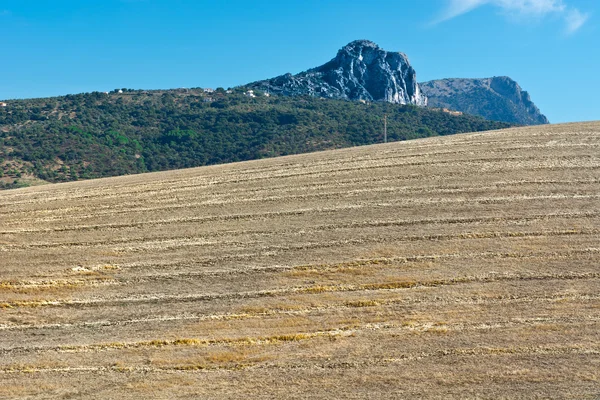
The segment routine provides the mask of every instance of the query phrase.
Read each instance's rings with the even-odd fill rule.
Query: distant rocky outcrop
[[[308,95],[318,97],[337,99],[385,102],[426,106],[480,116],[486,119],[524,125],[548,124],[549,122],[532,101],[528,93],[509,77],[497,77],[481,79],[447,79],[435,80],[418,84],[416,77],[416,73],[405,54],[398,52],[387,52],[371,41],[365,40],[358,40],[350,43],[339,50],[335,58],[323,65],[295,75],[289,73],[277,77],[248,84],[247,88],[274,94],[289,96]]]
[[[290,73],[266,80],[250,83],[247,87],[271,93],[291,96],[298,95],[307,95],[328,98],[353,100],[382,101],[399,104],[427,105],[427,99],[422,93],[417,82],[415,70],[411,66],[406,55],[398,52],[387,52],[371,41],[359,40],[350,43],[337,52],[337,56],[327,63],[319,67],[294,75]]]
[[[525,125],[549,124],[548,120],[532,101],[528,93],[522,89],[515,81],[508,77],[495,77],[482,79],[445,79],[429,81],[420,84],[422,91],[428,98],[428,106],[433,107],[445,108],[483,117],[487,119]]]

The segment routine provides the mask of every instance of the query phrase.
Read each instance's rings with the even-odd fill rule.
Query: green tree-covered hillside
[[[158,91],[115,91],[108,94],[98,92],[51,98],[7,101],[5,107],[0,107],[0,188],[18,187],[38,181],[57,182],[181,168],[254,159],[382,142],[383,132],[383,115],[388,114],[388,140],[393,141],[456,133],[505,128],[507,124],[466,115],[456,116],[430,109],[384,103],[365,103],[305,97],[266,96],[260,93],[253,97],[246,96],[242,88],[231,91],[218,90],[208,94],[202,89]]]

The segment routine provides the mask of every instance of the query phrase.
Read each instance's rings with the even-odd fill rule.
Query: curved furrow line
[[[17,301],[0,303],[0,308],[37,307],[91,307],[132,304],[149,304],[172,303],[240,299],[249,299],[271,297],[280,297],[292,294],[317,294],[329,292],[356,292],[389,291],[419,288],[432,288],[444,286],[474,283],[482,283],[516,281],[584,280],[600,278],[600,273],[565,272],[561,273],[530,274],[522,273],[495,273],[484,275],[422,281],[410,280],[391,281],[380,283],[297,286],[277,289],[255,291],[203,294],[169,295],[162,294],[150,295],[141,295],[130,297],[110,297],[83,299],[58,300],[39,300]]]
[[[181,204],[170,204],[166,205],[158,201],[159,206],[147,207],[142,207],[138,204],[122,204],[117,207],[107,206],[107,210],[103,211],[97,211],[92,214],[71,216],[60,216],[37,218],[33,219],[34,221],[41,222],[64,221],[76,219],[86,219],[92,217],[112,216],[120,214],[127,214],[152,212],[161,211],[168,212],[183,209],[200,208],[204,206],[233,205],[233,204],[256,203],[279,202],[298,200],[323,200],[348,197],[358,197],[365,193],[392,193],[396,191],[396,188],[387,188],[360,189],[348,191],[337,191],[333,192],[279,196],[273,195],[264,197],[250,198],[237,198],[230,195],[228,198],[219,200],[213,199]],[[65,209],[66,212],[71,212],[82,209],[75,207],[71,209]],[[19,225],[25,221],[20,220]],[[179,203],[181,199],[176,199]]]
[[[90,210],[91,214],[81,216],[79,215],[68,215],[75,211],[81,211],[81,207],[65,207],[54,209],[68,214],[61,217],[61,216],[41,218],[38,217],[28,218],[37,222],[44,221],[50,221],[68,219],[75,220],[89,218],[98,215],[108,215],[102,212],[93,212],[97,209],[89,206],[85,208]],[[578,182],[576,182],[545,180],[539,181],[525,181],[521,182],[517,181],[500,182],[495,185],[491,185],[492,189],[497,186],[503,187],[527,184],[542,184],[565,183],[573,184]],[[128,210],[131,212],[156,211],[166,211],[183,207],[183,206],[173,208],[171,207],[148,207],[141,209],[138,203],[136,209]],[[47,214],[53,211],[52,209],[43,209],[45,210],[31,211],[22,211],[26,214],[33,213]],[[420,176],[399,177],[397,174],[395,180],[402,180],[416,178]],[[447,179],[449,175],[460,175],[461,173],[446,172],[443,179]],[[593,180],[582,180],[580,183],[584,184],[589,183],[598,183]],[[12,215],[15,213],[11,210],[0,214],[7,215]],[[466,190],[473,189],[478,190],[483,188],[480,187],[473,187],[465,189]],[[16,223],[23,223],[24,219],[20,218]],[[186,204],[184,208],[189,208],[190,204]],[[441,189],[440,193],[444,193],[444,189]],[[115,207],[113,206],[105,206],[108,207]],[[285,196],[280,197],[285,198]],[[113,213],[117,211],[116,209]]]
[[[489,144],[481,142],[470,145],[469,149],[461,150],[446,150],[448,146],[444,146],[445,150],[406,154],[406,149],[397,149],[374,154],[364,155],[350,155],[350,156],[324,160],[312,160],[304,162],[301,159],[293,160],[287,163],[277,164],[272,166],[255,168],[247,168],[243,170],[236,170],[226,171],[219,175],[227,177],[232,176],[236,177],[254,176],[274,172],[278,173],[305,169],[322,169],[323,172],[335,172],[337,169],[325,169],[332,166],[337,168],[341,165],[353,165],[363,163],[383,162],[388,160],[409,159],[430,159],[431,157],[452,155],[457,156],[471,155],[474,153],[473,149],[480,145],[486,147],[487,153],[493,155],[498,154],[500,159],[506,159],[506,152],[522,150],[541,149],[553,150],[557,147],[568,148],[591,148],[600,147],[600,144],[594,143],[572,143],[564,142],[559,145],[531,144],[511,145],[494,149],[490,149]],[[433,160],[432,163],[441,162],[460,162],[465,159],[461,157],[457,159],[444,160]],[[225,180],[212,181],[211,184],[231,183],[231,181]],[[428,146],[422,146],[422,148],[428,148]],[[520,157],[512,156],[516,159]],[[493,156],[488,159],[494,159]]]
[[[564,218],[575,219],[600,217],[600,212],[594,211],[580,212],[553,213],[518,216],[485,217],[428,218],[409,220],[388,220],[354,221],[348,223],[326,224],[314,226],[302,230],[302,234],[307,235],[313,233],[348,229],[392,227],[438,225],[450,225],[469,224],[515,222],[549,221]],[[299,234],[297,229],[276,231],[263,229],[261,230],[227,231],[209,232],[195,236],[184,235],[178,236],[159,237],[149,240],[144,237],[137,237],[102,240],[98,241],[59,242],[53,243],[31,243],[24,245],[7,245],[7,248],[41,247],[45,248],[53,246],[86,247],[116,245],[122,244],[161,243],[169,241],[211,240],[209,239],[243,236],[251,236],[255,235],[267,237],[277,235],[286,235]],[[14,230],[11,234],[22,233],[37,233],[48,232],[45,230],[35,230],[19,231]],[[9,232],[5,231],[0,234],[6,234]]]
[[[347,245],[381,244],[399,242],[454,240],[464,240],[519,237],[546,237],[555,236],[594,235],[600,234],[600,229],[570,229],[568,230],[526,231],[492,232],[467,232],[455,234],[439,234],[387,237],[374,237],[355,239],[347,239],[331,241],[308,242],[289,245],[266,245],[264,241],[258,240],[234,241],[226,241],[220,240],[210,241],[202,239],[198,240],[163,240],[143,243],[137,246],[119,247],[112,247],[113,251],[131,253],[152,250],[168,251],[190,247],[204,246],[202,247],[221,246],[225,243],[240,250],[253,248],[257,244],[262,252],[277,252],[298,250],[321,249]],[[74,242],[72,243],[60,243],[56,244],[48,243],[17,245],[0,245],[0,252],[25,251],[36,248],[51,249],[81,248],[94,247],[93,243]]]
[[[152,250],[168,251],[184,248],[201,246],[205,247],[220,246],[225,243],[238,249],[250,249],[259,244],[261,252],[270,251],[285,251],[332,248],[337,246],[350,245],[380,244],[398,242],[432,241],[449,240],[462,240],[517,237],[537,237],[556,236],[593,235],[600,234],[600,229],[570,229],[564,230],[489,232],[466,232],[455,234],[440,234],[382,237],[373,237],[354,239],[346,239],[330,241],[307,242],[288,245],[270,245],[261,240],[231,241],[216,240],[212,241],[202,239],[178,240],[165,240],[147,241],[136,246],[120,247],[111,247],[113,251],[131,253]],[[98,247],[106,247],[102,244],[95,246],[94,243],[73,242],[71,243],[44,243],[17,245],[10,244],[6,245],[0,245],[0,252],[25,251],[32,249],[56,249]]]
[[[58,278],[54,279],[32,280],[20,280],[0,281],[0,292],[4,290],[19,291],[25,291],[33,289],[54,288],[67,288],[90,287],[119,286],[124,284],[123,282],[110,278],[79,279],[75,278]]]
[[[578,168],[576,169],[582,169],[589,168],[596,169],[600,167],[600,163],[596,162],[584,164],[581,156],[568,156],[568,155],[541,157],[532,156],[528,155],[523,157],[505,157],[485,158],[464,160],[443,160],[436,162],[423,161],[419,162],[379,164],[371,165],[374,163],[362,163],[368,165],[361,165],[350,167],[340,168],[330,171],[307,171],[284,173],[264,176],[253,174],[251,178],[245,179],[233,179],[227,182],[229,184],[239,184],[267,180],[271,181],[275,179],[284,179],[292,177],[306,177],[310,176],[314,178],[325,177],[330,177],[335,173],[342,173],[359,171],[364,172],[377,169],[413,167],[420,167],[424,166],[433,167],[441,165],[453,164],[457,166],[470,167],[480,169],[481,165],[489,164],[492,165],[500,165],[504,168],[495,168],[494,172],[507,171],[514,171],[516,168],[526,170],[536,170],[553,169],[558,167],[562,170]],[[582,158],[596,160],[597,157],[589,155]],[[517,162],[513,168],[507,168],[506,164]],[[565,163],[564,160],[571,160],[571,163]],[[523,161],[529,161],[530,163],[523,163]],[[559,160],[563,160],[562,164]]]
[[[4,354],[27,353],[81,353],[115,351],[130,349],[183,347],[238,346],[260,346],[302,341],[323,337],[351,337],[361,332],[370,331],[397,332],[401,331],[436,332],[442,329],[447,332],[473,331],[516,328],[545,324],[596,325],[600,319],[592,317],[583,319],[561,317],[563,318],[539,318],[498,321],[479,323],[437,324],[433,322],[411,324],[392,322],[368,323],[357,326],[341,326],[323,330],[293,334],[249,337],[205,339],[197,338],[159,339],[130,342],[111,342],[82,345],[70,345],[26,347],[18,347],[7,349],[0,349],[0,353]],[[579,354],[600,354],[600,345],[567,345],[551,345],[535,347],[510,347],[503,351],[498,348],[481,347],[466,349],[462,348],[438,350],[429,354],[440,356],[457,355],[474,355],[480,352],[489,352],[495,354],[505,353],[509,354],[522,353],[524,349],[532,353],[542,353],[559,349],[568,349]],[[0,372],[8,373],[15,371],[15,367],[4,367]],[[580,353],[576,350],[585,351],[585,353]],[[389,360],[398,360],[394,358]]]
[[[129,228],[185,223],[202,223],[220,221],[242,220],[265,219],[272,217],[277,217],[298,216],[308,214],[319,214],[334,213],[338,211],[350,210],[362,208],[362,205],[347,205],[345,206],[314,208],[304,208],[285,211],[279,211],[256,213],[236,214],[214,215],[194,217],[188,217],[126,223],[114,223],[106,224],[86,225],[68,226],[52,228],[43,228],[39,230],[31,229],[26,232],[61,232],[68,231],[91,230]],[[8,234],[17,233],[19,232],[5,231]]]
[[[301,157],[291,157],[296,158],[287,163],[265,167],[251,168],[247,168],[241,171],[237,170],[228,171],[224,176],[233,175],[243,176],[246,175],[254,175],[271,172],[287,171],[287,167],[294,170],[301,169],[313,169],[332,166],[336,167],[340,165],[357,164],[367,162],[417,158],[415,159],[420,159],[438,156],[456,155],[457,156],[474,154],[473,149],[479,146],[486,146],[486,154],[499,154],[501,158],[506,157],[506,152],[522,150],[539,149],[544,149],[553,150],[558,147],[565,148],[591,148],[600,147],[599,143],[575,143],[563,142],[559,144],[552,145],[540,144],[531,144],[528,140],[527,144],[514,145],[515,142],[508,142],[496,141],[500,144],[510,143],[508,146],[490,148],[490,143],[482,142],[468,142],[470,148],[463,150],[447,150],[451,145],[443,144],[444,150],[438,151],[432,151],[417,153],[408,153],[406,148],[399,148],[397,147],[393,150],[383,151],[379,153],[364,155],[351,154],[347,156],[341,156],[345,149],[338,150],[338,154],[342,157],[331,157],[331,159],[322,160],[322,159],[303,162]],[[429,149],[433,146],[425,145],[426,146],[415,147],[412,149],[420,148]],[[452,159],[440,161],[457,161]],[[330,172],[335,170],[325,170]]]
[[[317,179],[326,177],[330,178],[333,174],[340,173],[357,172],[361,171],[386,169],[407,166],[421,166],[425,164],[414,163],[409,165],[405,164],[362,167],[351,167],[342,168],[329,172],[304,172],[290,173],[285,175],[270,177],[257,177],[245,180],[233,180],[226,183],[232,183],[239,184],[265,180],[270,181],[273,179],[283,179],[301,177],[309,177],[312,179]],[[562,165],[558,167],[552,163],[546,165],[532,162],[530,166],[526,167],[522,165],[517,165],[518,168],[529,171],[554,170],[558,168],[565,171],[573,169],[579,170],[586,169],[590,169],[595,170],[600,168],[600,164],[594,163],[587,165],[583,165],[580,163],[575,163],[572,165]],[[428,176],[434,176],[443,177],[465,175],[463,173],[448,171],[444,171],[443,174],[433,174]],[[512,172],[517,168],[504,168],[497,168],[486,171],[501,172]],[[473,168],[477,167],[476,163],[471,163]],[[478,164],[484,164],[483,161]],[[499,160],[501,166],[502,164]]]
[[[487,252],[426,254],[410,256],[363,258],[354,261],[326,264],[284,265],[279,264],[260,266],[238,266],[234,269],[210,269],[196,270],[191,272],[186,269],[217,265],[225,261],[239,260],[250,260],[260,255],[259,253],[236,256],[208,257],[192,263],[176,262],[157,263],[139,262],[127,264],[100,265],[96,267],[78,267],[70,268],[66,271],[71,274],[79,272],[102,270],[113,270],[118,271],[137,270],[134,276],[126,277],[112,278],[78,279],[62,275],[52,279],[34,280],[23,280],[15,279],[8,281],[0,281],[0,290],[25,290],[35,288],[120,286],[165,280],[188,279],[265,274],[277,274],[294,271],[338,272],[347,269],[370,267],[402,268],[404,264],[412,263],[437,262],[451,260],[472,260],[479,259],[483,260],[500,259],[535,259],[554,260],[577,257],[585,255],[593,256],[600,253],[600,248],[586,248],[573,250],[540,252]],[[169,271],[164,273],[144,273],[144,270],[154,270],[156,269]],[[172,271],[175,269],[181,270],[181,272]]]
[[[274,218],[285,216],[295,216],[309,214],[328,214],[346,210],[353,210],[367,207],[372,208],[384,208],[413,205],[433,205],[470,203],[475,204],[499,204],[524,201],[549,200],[584,199],[600,198],[600,194],[580,195],[551,194],[553,195],[531,195],[463,198],[411,199],[407,198],[391,200],[385,203],[363,202],[342,206],[315,208],[308,208],[284,211],[238,214],[214,215],[166,219],[160,220],[132,222],[128,223],[116,223],[88,225],[63,226],[63,227],[0,231],[0,234],[30,233],[41,232],[54,232],[109,229],[127,228],[185,223],[198,223],[218,221],[243,220],[250,220]],[[168,211],[170,208],[160,208],[161,211]],[[36,219],[36,222],[44,222],[44,219]]]
[[[322,313],[330,311],[353,310],[360,308],[384,307],[398,305],[433,305],[437,306],[472,305],[505,305],[529,303],[534,304],[538,303],[587,302],[596,302],[600,300],[600,295],[596,293],[577,293],[579,294],[534,296],[526,295],[516,295],[452,297],[448,298],[441,297],[427,298],[398,298],[394,299],[380,298],[369,298],[365,300],[350,300],[341,303],[290,309],[272,308],[265,311],[255,312],[228,313],[214,314],[190,313],[120,320],[101,320],[71,323],[29,324],[0,324],[0,331],[22,331],[47,329],[56,330],[105,327],[122,327],[131,325],[182,322],[224,321],[254,319],[269,317],[290,316],[303,316]],[[600,316],[596,317],[587,315],[584,320],[593,321],[600,321]],[[548,318],[538,316],[535,320],[548,322]]]
[[[432,166],[451,163],[463,165],[464,164],[483,163],[493,161],[504,163],[508,161],[514,161],[533,160],[537,161],[533,167],[539,167],[541,160],[555,161],[558,159],[569,159],[578,160],[582,156],[575,156],[565,155],[544,157],[527,155],[523,157],[508,157],[504,156],[464,160],[448,160],[428,161],[408,163],[394,163],[383,165],[372,165],[376,158],[368,158],[361,163],[369,165],[361,165],[359,161],[358,166],[349,168],[339,168],[333,171],[304,171],[300,173],[282,174],[277,174],[262,176],[254,172],[248,174],[253,177],[249,179],[232,179],[226,183],[240,183],[267,179],[271,180],[285,177],[319,173],[329,175],[333,172],[349,171],[359,170],[364,171],[369,169],[394,167],[419,166],[425,165]],[[34,200],[28,200],[20,202],[12,200],[11,204],[29,204],[42,201],[39,198]],[[48,201],[65,200],[63,196],[53,198],[43,198]],[[220,175],[227,173],[240,175],[240,171],[235,170],[230,172],[222,171]],[[297,165],[291,162],[289,166],[296,167],[290,170],[297,170]],[[339,167],[340,163],[336,161],[329,162]],[[386,158],[394,160],[399,156],[391,156]],[[140,187],[148,184],[146,183],[139,183]],[[10,199],[10,195],[4,195],[3,197]],[[579,164],[573,167],[585,167]],[[126,187],[131,187],[131,183],[127,183]],[[162,184],[169,183],[166,179]],[[277,166],[273,169],[280,171]],[[591,154],[588,158],[595,158]],[[0,204],[0,208],[4,207],[4,204]],[[594,164],[594,168],[600,166]],[[116,184],[113,188],[120,186]],[[413,157],[419,158],[416,156],[406,156]]]
[[[49,347],[20,347],[9,349],[0,349],[0,353],[8,354],[12,353],[47,352],[72,353],[91,352],[95,352],[111,350],[136,349],[141,348],[157,348],[177,346],[195,347],[199,347],[231,345],[260,345],[311,339],[318,337],[329,336],[339,336],[346,333],[347,329],[341,328],[333,328],[329,330],[295,334],[252,337],[209,339],[186,338],[169,340],[161,339],[133,342],[117,342],[101,343],[86,345],[68,345]]]
[[[548,260],[577,257],[583,255],[595,255],[600,252],[600,248],[586,248],[562,251],[534,252],[521,253],[517,252],[492,252],[423,254],[408,256],[368,258],[361,258],[355,261],[325,264],[277,265],[238,267],[234,269],[223,269],[207,270],[192,272],[182,272],[180,276],[189,277],[197,276],[212,277],[240,275],[253,275],[263,273],[277,273],[298,270],[335,271],[347,268],[354,268],[358,267],[399,265],[417,262],[427,262],[457,259],[465,260],[474,259],[526,259],[543,258]],[[174,268],[197,268],[201,266],[209,266],[218,265],[225,261],[252,259],[262,254],[258,253],[247,255],[205,258],[194,263],[171,262],[165,263],[152,263],[144,262],[115,265],[121,270],[127,270],[132,269],[136,270],[136,279],[146,279],[141,270],[159,269],[168,271]],[[167,273],[156,276],[171,276]]]
[[[598,248],[587,249],[571,251],[521,254],[517,253],[495,253],[491,252],[462,254],[458,253],[423,256],[380,258],[335,264],[293,266],[287,265],[279,265],[260,267],[237,268],[233,270],[222,270],[169,272],[160,274],[150,274],[138,273],[134,276],[120,279],[114,283],[124,286],[142,283],[173,280],[193,279],[211,277],[216,277],[278,273],[297,271],[337,272],[346,269],[361,267],[386,266],[387,269],[395,267],[402,268],[403,264],[419,262],[432,262],[450,260],[468,260],[481,259],[485,260],[496,259],[525,259],[542,258],[547,261],[568,258],[583,255],[595,255],[600,252]],[[123,269],[127,269],[126,265]]]
[[[355,164],[360,162],[394,160],[405,158],[423,158],[437,156],[474,154],[473,148],[484,146],[488,154],[505,154],[510,151],[537,149],[554,149],[558,147],[565,148],[591,148],[600,147],[599,143],[577,143],[565,142],[549,145],[545,143],[541,144],[537,143],[532,144],[529,138],[524,142],[519,144],[515,141],[468,142],[468,149],[447,150],[452,147],[459,147],[453,142],[441,144],[444,150],[410,153],[406,150],[425,149],[430,150],[433,146],[429,144],[422,146],[410,146],[398,147],[367,155],[362,155],[354,149],[341,149],[337,150],[338,157],[306,161],[302,161],[302,157],[292,156],[290,162],[280,163],[269,167],[247,168],[242,171],[233,170],[227,175],[255,175],[259,173],[284,170],[288,167],[291,169],[312,168]],[[490,143],[504,144],[506,146],[490,148]],[[351,150],[346,152],[356,154],[341,155],[346,150]],[[406,145],[410,142],[401,142]],[[283,161],[282,157],[277,161]]]
[[[206,193],[199,193],[190,190],[189,197],[181,196],[173,197],[171,192],[181,192],[180,187],[170,190],[167,197],[155,194],[144,200],[146,204],[158,203],[167,200],[184,200],[188,198],[201,199],[239,195],[246,197],[250,194],[265,193],[285,193],[303,191],[314,189],[328,189],[332,187],[342,187],[353,185],[363,187],[368,184],[379,183],[385,183],[387,187],[391,183],[422,178],[422,175],[416,174],[408,176],[390,175],[371,178],[323,180],[316,184],[307,182],[300,187],[292,187],[288,184],[264,187],[232,188],[222,191],[213,191]],[[579,184],[591,184],[600,183],[599,179],[561,180],[520,180],[497,182],[491,182],[487,185],[472,186],[464,185],[455,185],[451,186],[437,185],[415,186],[403,186],[395,187],[398,191],[402,190],[411,193],[440,191],[442,193],[452,193],[456,191],[483,190],[527,185],[564,184],[568,185]],[[99,209],[112,206],[97,206]],[[0,213],[2,215],[8,213]]]
[[[400,186],[392,186],[388,185],[384,188],[367,188],[339,191],[328,191],[319,193],[283,195],[282,194],[258,197],[247,197],[241,198],[230,193],[219,194],[226,199],[220,198],[214,194],[195,196],[193,201],[186,201],[179,197],[166,200],[156,198],[144,200],[145,207],[140,207],[139,202],[131,203],[122,202],[117,205],[109,205],[98,207],[86,208],[87,213],[82,215],[82,207],[61,208],[59,213],[53,212],[54,216],[31,216],[26,219],[20,218],[18,223],[22,224],[28,220],[40,222],[64,221],[86,219],[94,217],[109,216],[125,213],[129,214],[156,211],[169,211],[206,206],[251,203],[282,202],[298,200],[339,199],[345,199],[351,197],[358,197],[364,194],[381,193],[416,194],[453,194],[470,193],[474,191],[492,190],[502,187],[513,187],[520,182],[510,182],[481,186],[458,186],[448,187],[433,185],[412,187]],[[273,189],[261,189],[261,192],[273,193]],[[18,213],[5,212],[0,214],[9,215],[13,217]],[[41,210],[37,213],[47,215],[49,210]],[[37,212],[23,211],[20,213],[30,215]],[[564,181],[563,183],[571,185],[577,182],[570,182]],[[0,231],[0,234],[4,234],[12,231]],[[599,183],[590,180],[584,183]],[[557,181],[548,183],[556,185]],[[158,204],[158,206],[149,206],[153,204]],[[74,215],[76,211],[80,212]]]
[[[360,361],[326,361],[322,362],[310,361],[303,363],[293,363],[285,362],[275,363],[255,362],[212,365],[208,363],[191,365],[187,364],[168,366],[96,366],[66,367],[23,366],[19,365],[0,369],[0,374],[96,374],[101,373],[138,374],[142,375],[172,373],[206,373],[227,371],[232,372],[243,370],[286,370],[293,371],[322,369],[328,371],[339,369],[351,370],[378,367],[386,367],[396,364],[453,356],[462,357],[501,356],[507,357],[512,356],[535,355],[557,356],[574,355],[600,355],[600,346],[569,345],[557,346],[519,347],[484,347],[453,349],[446,349],[433,352],[411,353],[401,355],[397,357],[375,358],[362,357]],[[339,334],[328,336],[344,336]]]
[[[421,191],[434,190],[443,193],[453,193],[462,191],[485,190],[507,187],[530,185],[555,185],[566,184],[570,185],[579,184],[583,185],[600,183],[600,179],[560,180],[554,179],[538,180],[518,180],[493,182],[488,185],[473,186],[463,185],[454,185],[450,186],[436,185],[409,187],[400,187],[408,193],[417,193]],[[118,206],[121,211],[130,204],[122,201],[117,205],[87,205],[85,208],[89,214],[84,216],[72,215],[74,211],[81,211],[82,207],[63,207],[50,209],[46,207],[44,209],[36,210],[19,211],[15,210],[0,212],[0,216],[33,215],[26,220],[36,220],[35,215],[52,213],[57,215],[54,219],[67,220],[87,218],[91,216],[104,215],[105,213],[95,210],[109,210],[116,211],[114,207]],[[306,183],[300,189],[305,191],[314,188],[329,188],[333,186],[341,187],[354,184],[389,183],[421,178],[421,174],[403,176],[397,174],[379,177],[351,179],[345,179],[326,181],[314,184]],[[290,188],[290,184],[261,188],[244,188],[238,189],[234,188],[221,192],[213,192],[206,194],[189,193],[194,195],[194,200],[236,194],[261,193],[266,192],[271,193],[275,192],[280,193],[298,191],[298,188]],[[151,199],[144,199],[144,204],[159,203],[165,199],[156,199],[155,195]],[[139,212],[139,202],[130,203],[135,206],[128,211]],[[180,192],[180,186],[176,188],[170,188],[169,192]],[[123,199],[124,195],[116,194],[112,197]],[[178,196],[176,200],[181,201],[186,199]],[[107,196],[101,198],[106,201]],[[47,216],[45,220],[50,220]]]
[[[422,161],[381,164],[366,161],[356,166],[343,168],[339,168],[334,171],[306,171],[290,173],[283,173],[264,176],[257,174],[251,174],[252,178],[248,179],[233,179],[227,183],[248,183],[252,181],[278,179],[299,176],[319,176],[314,174],[320,174],[324,176],[331,176],[331,172],[366,171],[373,169],[417,166],[426,166],[430,167],[440,165],[454,164],[460,166],[481,167],[481,164],[492,164],[494,163],[502,165],[506,168],[506,164],[513,162],[521,162],[515,166],[521,169],[557,168],[557,163],[561,160],[572,160],[572,164],[561,163],[560,168],[564,169],[569,167],[574,168],[583,168],[587,167],[596,168],[600,167],[600,163],[590,163],[588,166],[582,163],[582,156],[559,155],[555,156],[542,157],[530,155],[520,157],[503,157],[475,158],[467,160],[454,160]],[[29,200],[22,203],[15,201],[10,204],[31,204],[37,200]],[[528,168],[523,162],[526,161],[532,161]],[[598,158],[590,155],[585,157],[594,160]],[[169,182],[161,182],[164,184]]]

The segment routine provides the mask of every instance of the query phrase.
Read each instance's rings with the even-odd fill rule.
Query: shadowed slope
[[[508,77],[495,77],[483,79],[443,79],[420,83],[422,90],[428,97],[428,106],[433,107],[447,108],[469,114],[481,116],[489,120],[501,121],[523,125],[532,125],[549,124],[548,120],[532,101],[529,94],[521,89],[517,82]]]

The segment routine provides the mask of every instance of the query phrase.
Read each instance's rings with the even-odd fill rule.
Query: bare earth
[[[527,128],[427,139],[219,166],[13,190],[0,193],[0,397],[85,399],[306,398],[384,399],[389,398],[557,398],[598,399],[600,393],[600,122]]]

